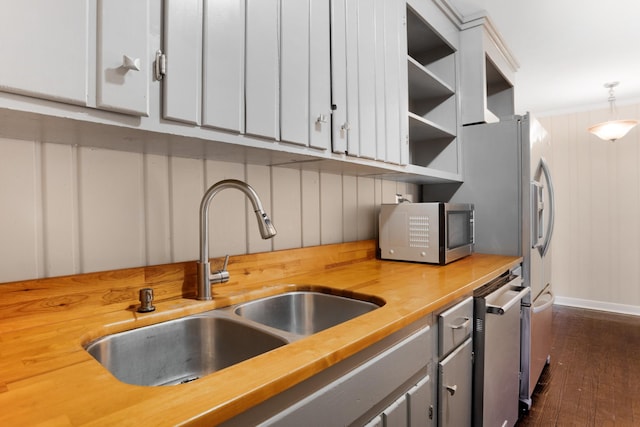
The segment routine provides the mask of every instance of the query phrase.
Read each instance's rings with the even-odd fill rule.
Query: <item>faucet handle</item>
[[[219,283],[224,283],[229,281],[230,275],[227,269],[228,262],[229,258],[229,255],[226,255],[224,263],[222,269],[214,272],[210,273],[210,284]]]

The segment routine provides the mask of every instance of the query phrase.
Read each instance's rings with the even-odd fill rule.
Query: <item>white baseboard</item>
[[[555,296],[554,304],[559,305],[583,308],[624,314],[640,316],[640,306],[637,306],[621,304],[574,298],[567,297]]]

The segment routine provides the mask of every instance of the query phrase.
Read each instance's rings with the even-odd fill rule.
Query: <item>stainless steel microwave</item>
[[[474,204],[467,204],[435,202],[433,203],[412,203],[386,204],[382,205],[379,218],[379,239],[380,255],[382,259],[397,260],[439,264],[443,265],[472,254],[474,245]]]

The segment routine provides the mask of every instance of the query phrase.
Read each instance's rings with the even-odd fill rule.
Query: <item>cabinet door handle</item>
[[[449,386],[447,384],[446,389],[450,394],[452,396],[456,393],[457,389],[457,385]]]
[[[316,122],[316,124],[327,123],[328,121],[327,117],[325,114],[321,114],[317,117]]]
[[[347,122],[345,122],[341,127],[342,130],[346,131],[350,130],[350,124]]]
[[[140,58],[132,58],[127,55],[123,55],[123,62],[122,67],[128,70],[140,71],[141,62]]]
[[[453,329],[461,329],[466,328],[469,326],[470,322],[470,318],[466,317],[464,317],[462,322],[458,324],[450,324],[449,326]]]

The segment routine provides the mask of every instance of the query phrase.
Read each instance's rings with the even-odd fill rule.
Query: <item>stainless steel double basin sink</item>
[[[102,337],[86,345],[85,349],[120,381],[131,384],[151,386],[187,383],[208,374],[251,358],[374,310],[380,306],[371,302],[314,291],[294,291],[231,306]]]

